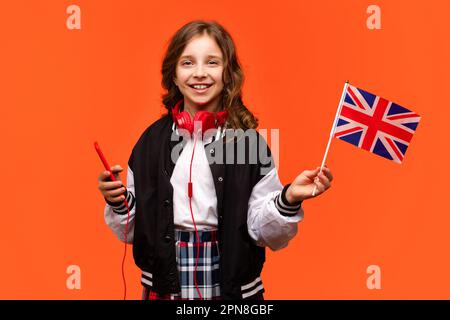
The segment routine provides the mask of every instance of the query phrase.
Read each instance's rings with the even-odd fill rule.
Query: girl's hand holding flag
[[[314,197],[323,193],[331,187],[331,181],[334,179],[330,170],[327,166],[324,166],[320,172],[320,167],[318,167],[314,170],[304,170],[301,174],[297,176],[288,188],[286,192],[286,200],[291,204],[308,199]],[[315,193],[312,192],[315,188]]]

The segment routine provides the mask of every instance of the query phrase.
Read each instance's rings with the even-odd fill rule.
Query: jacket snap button
[[[211,154],[215,152],[214,149],[211,149],[210,152]]]
[[[165,201],[164,199],[164,204],[166,207],[170,205],[171,204],[170,200],[166,199]]]
[[[222,176],[221,178],[220,176],[218,179],[219,182],[222,182],[223,180]]]
[[[163,171],[166,176],[168,176],[168,172],[165,168],[164,171]]]
[[[166,235],[164,239],[165,239],[166,242],[171,242],[172,238],[168,235]]]

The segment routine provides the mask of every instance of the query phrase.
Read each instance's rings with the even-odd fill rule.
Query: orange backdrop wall
[[[103,222],[104,201],[97,189],[97,176],[103,168],[93,148],[93,141],[98,140],[110,162],[125,166],[133,146],[144,129],[162,114],[160,71],[163,54],[170,36],[185,23],[194,19],[216,20],[227,28],[235,40],[245,74],[244,103],[260,118],[260,128],[280,130],[279,174],[283,183],[288,183],[300,172],[320,165],[344,82],[348,79],[354,85],[389,99],[420,114],[422,119],[401,166],[338,140],[333,140],[327,162],[335,177],[332,188],[323,196],[304,202],[305,218],[299,226],[299,233],[288,247],[278,252],[268,252],[263,277],[267,299],[413,299],[450,298],[450,220],[447,202],[449,173],[448,129],[449,109],[450,5],[449,1],[321,0],[240,1],[230,0],[202,2],[160,1],[53,0],[49,1],[3,1],[0,6],[0,72],[2,209],[0,299],[122,299],[123,288],[120,268],[124,248]],[[128,249],[126,272],[129,299],[140,299],[139,272]],[[381,10],[381,30],[369,30],[367,7],[375,3]],[[70,290],[66,284],[69,265],[78,265],[81,271],[81,288]],[[81,29],[69,30],[67,7],[74,4],[81,8]],[[381,289],[369,289],[367,268],[372,265],[380,266]]]

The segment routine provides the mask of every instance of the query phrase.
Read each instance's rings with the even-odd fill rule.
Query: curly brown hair
[[[183,99],[183,95],[173,81],[176,74],[176,68],[178,60],[187,44],[194,36],[201,35],[205,33],[212,37],[221,49],[224,59],[224,64],[223,79],[224,87],[221,96],[221,107],[228,111],[228,123],[231,128],[236,129],[256,129],[258,125],[258,119],[247,108],[243,103],[241,92],[244,80],[244,76],[238,60],[234,43],[229,33],[219,24],[213,21],[202,21],[198,20],[187,23],[179,29],[171,39],[164,58],[162,66],[162,86],[167,91],[162,97],[163,104],[171,115],[171,110],[179,100]]]

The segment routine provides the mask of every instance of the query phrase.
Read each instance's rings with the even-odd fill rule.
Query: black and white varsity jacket
[[[217,201],[217,213],[220,262],[220,281],[221,295],[223,299],[251,299],[254,295],[265,291],[260,276],[265,260],[265,246],[277,250],[285,247],[297,232],[297,223],[303,219],[302,203],[290,204],[286,201],[285,193],[288,186],[282,187],[269,149],[263,137],[255,131],[253,136],[241,130],[241,136],[234,130],[220,130],[211,134],[211,139],[204,146],[214,184]],[[127,199],[130,209],[129,230],[126,242],[133,244],[133,254],[136,265],[142,270],[142,284],[161,294],[180,292],[180,286],[175,254],[173,197],[174,190],[170,180],[175,167],[178,163],[177,158],[186,143],[169,114],[156,121],[145,130],[134,147],[128,162],[127,185]],[[120,239],[124,242],[124,232],[127,219],[127,209],[124,204],[116,205],[108,203],[105,208],[105,220],[107,224]],[[245,161],[237,159],[244,150]]]

